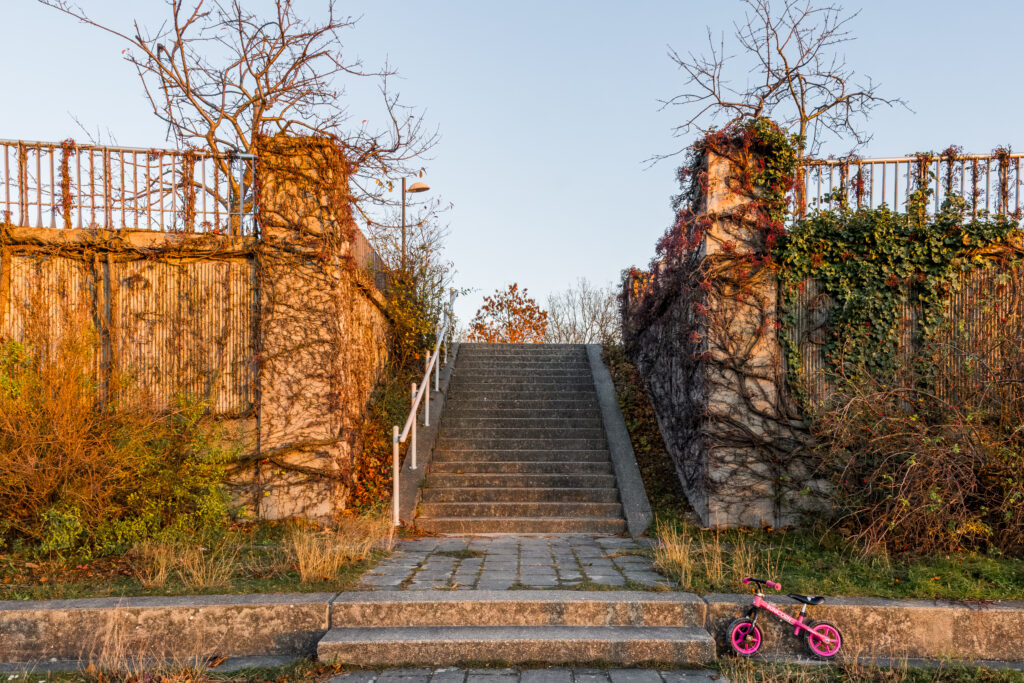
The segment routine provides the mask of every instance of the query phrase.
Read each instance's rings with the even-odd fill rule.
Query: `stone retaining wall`
[[[26,228],[0,223],[0,341],[11,339],[45,348],[70,331],[96,335],[94,367],[101,390],[129,377],[139,396],[156,410],[168,409],[179,392],[210,399],[213,412],[229,425],[228,436],[241,444],[240,460],[233,469],[232,483],[238,498],[262,518],[325,517],[345,507],[347,495],[346,477],[360,451],[358,426],[387,357],[390,326],[385,299],[364,267],[367,253],[351,215],[345,161],[333,144],[304,138],[270,138],[260,150],[258,196],[261,233],[259,237],[129,230]]]
[[[214,656],[311,655],[319,639],[333,626],[343,626],[370,601],[376,603],[390,598],[385,593],[317,593],[222,596],[151,597],[44,601],[0,601],[0,663],[6,664],[44,660],[85,661],[126,651],[136,656],[184,660]],[[831,598],[823,605],[809,609],[810,617],[835,622],[845,634],[844,654],[861,658],[911,658],[1024,662],[1024,602],[965,603],[867,598]],[[680,626],[703,626],[718,640],[720,656],[728,651],[723,632],[731,620],[742,615],[752,602],[749,595],[675,593],[686,621]],[[772,616],[763,614],[758,623],[764,628],[766,642],[763,655],[804,654],[802,642]],[[422,601],[479,600],[472,592],[452,596],[449,591],[421,592],[416,597]],[[545,601],[582,600],[588,595],[575,591],[537,591]],[[501,602],[501,615],[513,612],[517,596],[512,592],[490,593]],[[615,592],[591,593],[594,603],[615,599]],[[554,610],[565,619],[577,613],[571,610]],[[789,599],[771,598],[783,606],[794,604]],[[651,593],[662,601],[667,594]]]

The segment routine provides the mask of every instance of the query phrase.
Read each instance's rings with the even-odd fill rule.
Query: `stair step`
[[[432,456],[431,465],[456,461],[471,461],[481,463],[560,461],[577,463],[592,462],[610,462],[610,452],[606,449],[578,450],[563,450],[555,452],[548,450],[538,450],[534,451],[513,449],[471,450],[439,449]]]
[[[476,440],[481,439],[599,439],[605,439],[605,432],[603,428],[597,427],[570,427],[566,425],[558,427],[540,427],[528,428],[506,427],[451,427],[446,423],[440,430],[440,439]]]
[[[348,627],[483,626],[684,626],[698,627],[703,625],[705,605],[698,596],[688,593],[656,593],[640,591],[588,591],[554,590],[482,591],[459,592],[430,590],[377,593],[357,592],[341,593],[332,602],[330,617],[332,624],[343,624]]]
[[[370,667],[405,665],[440,667],[472,662],[533,662],[555,664],[602,662],[625,666],[660,663],[685,664],[701,664],[714,660],[714,641],[705,630],[694,627],[664,627],[609,626],[593,627],[559,626],[437,626],[421,627],[331,628],[318,644],[317,656],[320,661]]]
[[[504,399],[459,403],[453,401],[446,405],[444,413],[445,417],[470,417],[474,416],[509,417],[556,417],[585,415],[600,416],[598,405],[594,398],[588,399]]]
[[[619,501],[617,490],[613,488],[556,488],[524,487],[492,488],[482,487],[449,487],[445,488],[425,488],[421,490],[421,498],[423,502],[578,502],[615,503]]]
[[[510,518],[621,518],[622,508],[619,503],[549,502],[422,502],[420,506],[419,515],[423,518],[498,518],[502,520]]]
[[[447,534],[564,534],[577,533],[618,535],[626,530],[625,520],[621,518],[525,518],[521,517],[507,518],[433,517],[419,516],[416,520],[416,526],[429,532]]]
[[[436,445],[437,449],[483,450],[498,449],[502,450],[511,449],[538,450],[573,450],[602,449],[607,447],[606,441],[602,433],[601,438],[576,438],[572,437],[562,438],[549,437],[545,438],[519,438],[513,437],[465,438],[443,435],[439,437]]]
[[[601,419],[596,402],[585,402],[579,403],[574,407],[547,408],[535,407],[515,407],[525,405],[521,402],[509,402],[509,407],[500,407],[496,405],[492,407],[482,408],[467,407],[450,404],[446,406],[444,416],[445,420],[482,418],[507,419]]]
[[[549,387],[525,387],[513,388],[497,385],[492,388],[468,388],[452,387],[448,393],[448,399],[478,403],[513,400],[518,401],[595,401],[593,387],[581,388],[566,387],[559,385],[553,385]]]
[[[455,430],[466,428],[491,429],[496,428],[515,429],[558,428],[567,429],[585,428],[594,429],[603,429],[603,424],[599,416],[596,412],[591,415],[576,417],[506,417],[502,415],[496,415],[490,410],[487,414],[477,417],[445,416],[444,423],[445,428]],[[545,414],[538,411],[540,415]]]
[[[543,363],[589,363],[585,352],[566,351],[526,352],[519,350],[506,350],[488,353],[483,353],[467,351],[459,353],[458,362],[501,362],[505,361],[516,362]]]
[[[572,361],[543,362],[509,360],[501,360],[487,361],[475,360],[465,361],[461,358],[458,362],[459,372],[469,374],[485,373],[506,374],[512,374],[524,372],[558,372],[575,373],[591,375],[592,371],[589,363],[585,361],[576,362]]]
[[[453,386],[460,386],[468,384],[509,384],[514,385],[527,384],[569,382],[587,386],[593,386],[593,379],[590,372],[558,372],[533,370],[511,373],[513,372],[465,372],[460,367],[460,373],[453,381]]]
[[[613,474],[612,466],[610,460],[603,462],[541,461],[507,461],[491,462],[469,461],[433,461],[430,466],[430,471],[438,475],[447,473],[462,474],[561,474]]]
[[[553,474],[549,475],[491,474],[447,474],[436,476],[428,474],[426,478],[426,486],[431,488],[458,487],[491,487],[514,488],[528,487],[549,488],[615,488],[615,477],[611,475],[563,475]]]

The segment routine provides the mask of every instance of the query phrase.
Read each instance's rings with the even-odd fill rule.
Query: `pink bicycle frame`
[[[795,618],[763,599],[760,593],[754,595],[753,608],[761,608],[766,610],[794,627],[794,635],[798,635],[802,629],[811,632],[811,629],[803,623],[806,611],[806,604],[801,610],[800,614]]]

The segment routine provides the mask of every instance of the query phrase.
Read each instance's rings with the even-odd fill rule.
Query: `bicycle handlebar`
[[[775,590],[781,590],[781,585],[780,583],[769,580],[750,577],[745,577],[742,579],[742,583],[745,584],[755,583],[762,584],[766,586]]]

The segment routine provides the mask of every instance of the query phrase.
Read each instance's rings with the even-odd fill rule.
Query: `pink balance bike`
[[[842,644],[842,636],[839,630],[834,624],[824,621],[804,621],[808,605],[818,605],[824,602],[825,597],[790,594],[787,596],[803,604],[799,615],[794,618],[776,606],[766,601],[761,588],[757,587],[754,591],[755,596],[752,606],[744,616],[733,621],[727,629],[727,638],[732,649],[736,654],[749,657],[757,653],[763,642],[761,629],[757,626],[758,610],[763,609],[794,627],[794,635],[798,637],[802,636],[810,653],[819,659],[830,660],[837,656]],[[768,580],[747,577],[742,579],[744,584],[762,585],[777,590],[781,590],[781,584]]]

